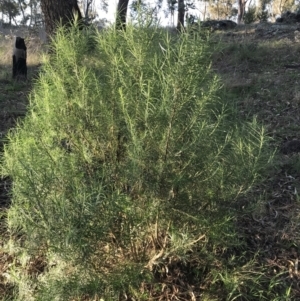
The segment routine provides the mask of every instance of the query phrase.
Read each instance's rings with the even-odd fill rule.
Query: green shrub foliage
[[[178,36],[151,28],[137,28],[129,25],[125,33],[109,29],[100,33],[74,28],[70,30],[61,29],[54,40],[51,54],[45,59],[42,71],[31,94],[28,115],[9,136],[9,142],[5,148],[2,173],[13,178],[12,205],[8,214],[8,222],[12,235],[19,233],[23,238],[20,246],[30,254],[43,253],[49,266],[40,279],[40,286],[31,292],[42,300],[67,299],[65,294],[74,295],[91,290],[105,296],[107,288],[111,297],[122,289],[138,286],[145,270],[151,272],[162,256],[153,256],[162,250],[165,258],[172,256],[190,256],[193,246],[202,254],[206,266],[210,264],[209,250],[203,247],[209,243],[226,248],[231,244],[234,230],[224,210],[241,194],[247,191],[259,177],[268,159],[265,150],[265,135],[262,128],[254,121],[250,123],[237,121],[232,101],[223,94],[219,80],[211,71],[209,58],[210,44],[202,38],[185,34]],[[49,265],[51,260],[60,260],[63,273],[73,275],[67,282],[50,271],[58,265]],[[75,281],[80,277],[73,292],[69,284]],[[62,288],[57,288],[61,280]],[[197,239],[205,235],[206,239]]]

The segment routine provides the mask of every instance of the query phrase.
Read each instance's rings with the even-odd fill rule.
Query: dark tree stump
[[[27,55],[27,48],[25,44],[25,40],[24,39],[20,37],[16,37],[16,38],[13,50],[13,78],[16,79],[26,79],[27,77],[27,61],[26,63]]]

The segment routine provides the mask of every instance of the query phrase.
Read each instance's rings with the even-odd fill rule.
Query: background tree
[[[276,0],[266,1],[261,0],[262,2],[266,2],[267,9],[269,10],[269,15],[274,19],[279,15],[288,10],[293,11],[297,9],[297,7],[296,2],[297,4],[297,1],[299,6],[299,2],[298,1],[290,0]]]
[[[96,18],[97,14],[95,4],[95,0],[80,0],[78,3],[80,8],[83,13],[83,18],[88,22]]]
[[[248,0],[238,0],[238,10],[237,23],[240,24],[242,23],[244,17],[247,1]]]
[[[164,11],[166,18],[170,13],[171,17],[171,24],[174,25],[174,12],[175,14],[177,0],[167,0],[167,9]]]
[[[74,19],[77,14],[79,20],[83,19],[78,5],[77,0],[41,0],[41,8],[44,15],[47,35],[52,35],[55,31],[56,27],[60,24],[65,25],[70,25]]]
[[[105,11],[107,12],[108,4],[108,0],[101,0],[100,3],[100,8]]]
[[[166,16],[170,14],[171,14],[171,23],[174,24],[174,13],[177,9],[177,25],[176,27],[179,32],[183,30],[184,28],[185,23],[186,13],[190,16],[192,15],[188,14],[190,8],[191,9],[195,9],[195,0],[183,1],[185,0],[167,0],[167,10],[165,10],[165,14]]]
[[[160,11],[162,2],[161,0],[154,4],[154,5],[148,2],[150,1],[136,0],[135,0],[131,2],[130,9],[130,18],[134,20],[138,18],[140,23],[140,21],[145,22],[149,26],[153,24],[157,24],[159,20],[158,16],[158,12]]]
[[[243,17],[243,20],[245,24],[249,24],[253,23],[258,20],[264,20],[263,19],[263,14],[259,12],[257,6],[255,4],[251,4],[251,0],[248,6],[248,7],[248,8]],[[261,19],[260,18],[261,16]]]
[[[178,12],[177,27],[177,31],[180,32],[184,30],[184,25],[185,9],[185,5],[184,0],[178,0]]]
[[[44,17],[42,13],[40,4],[40,0],[30,0],[28,4],[30,11],[29,22],[30,20],[29,26],[40,26],[44,25]]]
[[[117,7],[116,22],[116,27],[117,29],[121,29],[125,30],[126,28],[126,22],[128,6],[129,0],[119,0]]]
[[[13,19],[14,20],[16,24],[15,17],[18,16],[20,14],[20,10],[17,2],[9,0],[1,0],[0,3],[0,11],[1,11],[3,15],[7,15],[9,20],[9,25],[11,25]]]
[[[262,0],[258,2],[256,8],[257,14],[256,12],[257,19],[258,19],[262,22],[264,22],[268,20],[270,13],[269,13],[270,11],[268,5],[270,2],[270,0]],[[250,8],[249,6],[248,11],[250,10],[251,12],[251,6]],[[249,5],[250,7],[250,2]]]
[[[20,11],[22,14],[22,19],[21,23],[23,24],[27,24],[26,23],[28,19],[28,18],[25,13],[25,11],[27,7],[27,5],[26,0],[19,0],[17,1],[19,6]]]
[[[213,19],[227,19],[231,17],[235,14],[234,6],[235,2],[235,0],[218,0],[216,1],[210,2],[208,9],[210,16]]]

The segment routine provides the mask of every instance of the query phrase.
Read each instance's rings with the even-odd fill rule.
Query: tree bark
[[[58,25],[65,25],[69,26],[73,23],[76,14],[79,21],[82,19],[82,16],[78,6],[77,0],[41,0],[41,8],[44,15],[47,35],[53,35]]]
[[[178,0],[178,15],[177,26],[177,30],[178,32],[182,32],[184,29],[184,23],[185,9],[185,5],[184,0]]]
[[[122,30],[126,30],[126,22],[127,12],[129,0],[119,0],[117,8],[116,26],[116,29]]]

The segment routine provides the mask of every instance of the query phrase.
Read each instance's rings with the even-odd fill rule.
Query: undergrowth
[[[239,120],[235,111],[235,103],[224,94],[219,80],[211,71],[209,58],[211,51],[209,43],[203,36],[185,34],[174,36],[153,28],[137,28],[129,25],[125,33],[109,29],[97,34],[91,30],[81,31],[76,27],[69,30],[61,28],[53,42],[51,54],[44,58],[43,68],[31,94],[29,111],[25,119],[9,134],[2,162],[2,175],[13,178],[12,201],[7,220],[11,238],[7,246],[17,259],[11,267],[8,278],[17,286],[16,300],[153,300],[159,297],[165,300],[194,300],[201,297],[205,300],[214,300],[217,292],[222,292],[225,301],[243,297],[255,301],[259,292],[251,293],[249,287],[244,288],[248,276],[241,282],[249,263],[241,261],[246,243],[235,230],[235,202],[263,178],[264,172],[271,158],[264,129],[255,120],[248,122]],[[272,294],[263,291],[265,299]]]

